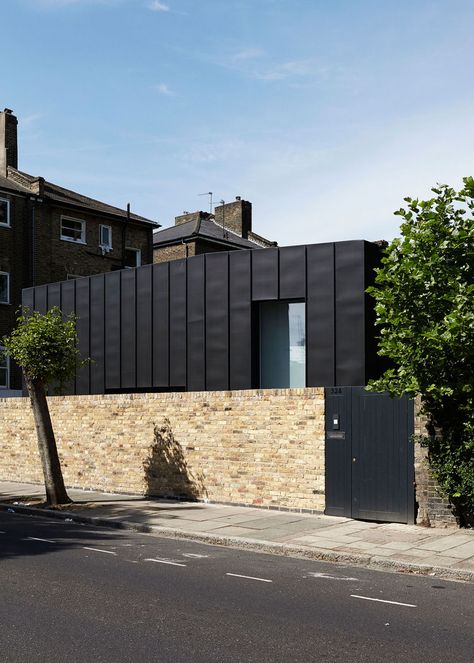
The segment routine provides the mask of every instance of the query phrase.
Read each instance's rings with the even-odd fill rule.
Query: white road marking
[[[104,553],[108,554],[117,555],[117,553],[113,551],[104,550],[102,549],[98,549],[90,547],[85,547],[84,545],[83,549],[96,552]]]
[[[337,580],[354,581],[358,581],[358,579],[353,577],[336,576],[332,576],[324,573],[310,572],[306,576],[309,577],[327,579]]]
[[[6,534],[6,532],[4,531],[0,531],[0,534]]]
[[[188,553],[184,553],[182,554],[184,557],[200,559],[203,558],[207,558],[210,556],[208,555],[198,554]]]
[[[144,561],[159,563],[169,565],[177,566],[182,567],[186,567],[186,564],[170,561],[151,558],[146,558]]]
[[[254,577],[243,575],[231,573],[226,573],[227,576],[229,576],[247,579],[259,581],[268,583],[272,583],[273,581],[269,579],[265,579],[257,577]]]
[[[26,538],[22,540],[28,540],[35,541],[51,543],[56,543],[55,541],[43,538],[35,537],[26,537]]]
[[[410,604],[393,601],[388,600],[384,600],[376,598],[362,596],[356,595],[349,595],[353,598],[356,598],[366,600],[385,603],[390,604],[408,607],[416,608],[417,606],[413,604]]]

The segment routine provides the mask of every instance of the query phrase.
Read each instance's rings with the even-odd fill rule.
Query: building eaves
[[[94,213],[99,213],[127,220],[127,211],[89,197],[83,195],[50,182],[13,168],[9,166],[8,173],[8,178],[0,177],[0,186],[8,187],[16,191],[20,191],[26,193],[39,195],[45,200],[50,201],[54,204],[62,205]],[[134,222],[150,224],[156,227],[161,227],[159,223],[145,217],[132,213],[130,213],[130,220]]]
[[[127,217],[127,211],[91,198],[59,186],[46,180],[44,183],[44,197],[56,203],[70,205],[82,208],[87,211],[100,212],[106,214],[120,217],[125,220]],[[130,220],[137,222],[150,224],[157,227],[161,226],[157,222],[142,216],[130,212]]]

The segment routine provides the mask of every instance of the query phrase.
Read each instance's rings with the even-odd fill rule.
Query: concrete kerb
[[[474,582],[474,572],[467,570],[390,560],[383,557],[354,553],[330,551],[306,546],[272,542],[259,540],[188,531],[160,526],[153,526],[121,520],[111,520],[107,518],[80,515],[70,511],[48,509],[8,504],[0,504],[0,511],[50,518],[81,524],[146,533],[166,538],[193,541],[210,545],[214,545],[261,553],[363,567],[381,571],[436,577],[454,581]]]

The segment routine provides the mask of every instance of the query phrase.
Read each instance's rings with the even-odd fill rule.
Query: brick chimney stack
[[[0,112],[0,174],[5,176],[7,172],[7,167],[11,166],[18,169],[18,158],[17,129],[18,121],[16,117],[10,109],[5,108],[3,112]]]
[[[235,201],[215,207],[215,222],[219,225],[223,225],[227,231],[229,230],[243,238],[247,239],[249,234],[252,230],[252,203],[241,199],[240,195],[236,197]]]

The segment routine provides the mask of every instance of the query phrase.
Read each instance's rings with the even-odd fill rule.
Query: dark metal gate
[[[386,394],[368,392],[362,387],[335,387],[326,389],[326,514],[368,520],[407,523],[414,523],[414,484],[413,429],[413,402],[407,398],[393,399]]]

